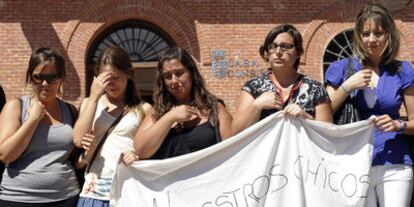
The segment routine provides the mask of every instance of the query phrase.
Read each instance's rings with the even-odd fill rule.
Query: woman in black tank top
[[[232,117],[225,108],[224,103],[206,89],[204,85],[204,81],[200,74],[192,57],[184,50],[180,48],[168,48],[159,60],[156,78],[156,87],[154,93],[154,109],[151,116],[147,116],[143,122],[135,137],[135,148],[141,159],[151,158],[154,159],[160,159],[172,157],[189,153],[208,147],[222,140],[231,136],[231,132],[230,128]]]

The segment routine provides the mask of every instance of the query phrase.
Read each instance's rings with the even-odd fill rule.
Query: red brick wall
[[[172,37],[177,44],[191,52],[199,63],[209,89],[225,101],[230,110],[234,112],[235,103],[240,92],[240,88],[249,77],[225,77],[220,79],[212,76],[211,53],[215,50],[220,49],[226,52],[226,58],[233,61],[255,61],[259,68],[265,68],[266,64],[259,56],[258,49],[268,31],[276,25],[286,23],[292,23],[303,33],[305,52],[301,59],[300,70],[315,79],[323,80],[322,61],[324,49],[333,37],[345,29],[351,28],[354,16],[366,1],[352,0],[347,1],[337,0],[248,0],[98,0],[94,1],[78,0],[67,1],[45,0],[15,0],[13,1],[0,1],[0,82],[4,88],[8,99],[21,95],[24,91],[24,78],[29,56],[33,48],[44,46],[55,48],[65,56],[69,75],[65,84],[65,99],[79,104],[85,94],[85,81],[86,59],[90,45],[101,32],[113,24],[124,20],[133,19],[148,21],[160,27]],[[407,0],[381,0],[383,4],[393,11],[402,34],[402,43],[400,58],[414,62],[414,3],[406,7]],[[231,68],[243,70],[255,68],[238,66]]]

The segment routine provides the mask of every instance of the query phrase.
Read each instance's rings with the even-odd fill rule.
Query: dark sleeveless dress
[[[182,155],[203,149],[213,145],[219,142],[220,140],[218,133],[215,128],[219,126],[212,126],[210,122],[208,121],[204,123],[196,126],[184,128],[179,130],[172,128],[167,135],[164,141],[158,150],[150,159],[163,159],[177,156]]]

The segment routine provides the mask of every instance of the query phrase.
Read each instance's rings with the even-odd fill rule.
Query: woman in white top
[[[127,165],[140,158],[135,154],[133,144],[133,138],[146,113],[151,109],[150,105],[143,102],[137,94],[134,82],[131,78],[132,72],[132,65],[128,54],[120,48],[114,47],[105,49],[98,59],[94,71],[97,76],[93,81],[89,98],[86,98],[81,105],[80,114],[79,118],[74,128],[74,142],[77,146],[85,148],[85,152],[82,161],[86,164],[90,165],[85,175],[85,182],[80,195],[78,206],[85,207],[99,207],[109,206],[110,192],[112,182],[116,167],[119,161]],[[105,140],[102,139],[108,130],[108,135]],[[104,143],[98,148],[100,141]]]

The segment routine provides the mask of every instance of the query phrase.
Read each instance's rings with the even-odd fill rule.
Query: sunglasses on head
[[[49,84],[52,84],[57,82],[60,78],[59,74],[33,74],[32,77],[32,81],[37,84],[41,84],[44,80],[45,81]]]

